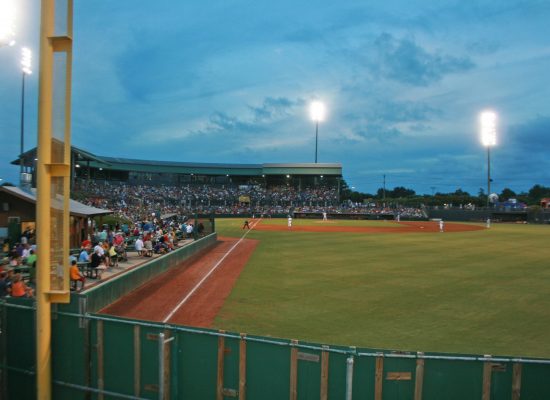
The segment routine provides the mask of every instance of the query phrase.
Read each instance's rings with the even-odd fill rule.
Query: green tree
[[[500,194],[499,197],[500,201],[505,201],[511,198],[515,198],[516,197],[516,193],[512,190],[508,188],[504,188]]]
[[[550,188],[540,185],[536,184],[529,190],[528,195],[531,204],[537,204],[541,199],[546,197],[550,197]]]
[[[390,197],[397,198],[411,197],[415,195],[415,191],[411,189],[408,189],[404,187],[400,186],[401,187],[395,187],[390,193]]]

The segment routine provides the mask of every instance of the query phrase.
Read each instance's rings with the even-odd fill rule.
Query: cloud
[[[524,123],[512,125],[508,128],[507,133],[512,146],[525,150],[530,157],[536,154],[547,156],[546,151],[550,145],[550,117],[546,116],[538,116]]]
[[[304,104],[304,100],[300,99],[296,100],[292,100],[282,97],[275,98],[271,97],[268,97],[264,99],[262,106],[257,107],[253,106],[249,106],[249,108],[253,114],[253,120],[256,122],[264,122],[276,119],[284,118],[292,115],[293,109],[297,106],[301,106]]]
[[[502,46],[498,43],[493,41],[474,41],[466,45],[467,50],[471,53],[482,55],[488,55],[493,54],[500,50]]]
[[[399,101],[383,100],[374,104],[369,113],[372,118],[389,123],[412,122],[426,122],[432,117],[442,115],[441,111],[427,104],[420,101]]]
[[[414,40],[404,39],[397,39],[390,34],[385,33],[375,38],[374,45],[377,53],[376,66],[377,72],[384,77],[388,79],[415,86],[428,86],[433,83],[439,81],[447,74],[467,71],[473,68],[474,64],[470,59],[445,55],[438,52],[431,53],[416,44]]]
[[[244,120],[237,117],[231,116],[225,113],[220,112],[216,112],[211,115],[209,120],[210,124],[208,128],[210,131],[214,131],[241,132],[248,132],[262,129],[258,126],[250,123]]]
[[[358,129],[355,132],[356,134],[369,140],[374,140],[381,143],[391,142],[400,137],[404,135],[398,128],[381,124],[373,123],[368,125],[366,128]]]

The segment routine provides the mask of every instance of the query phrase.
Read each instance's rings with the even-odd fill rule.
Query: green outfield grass
[[[297,339],[329,344],[337,344],[389,349],[546,357],[550,357],[550,226],[494,224],[492,229],[461,233],[380,234],[285,232],[250,231],[247,237],[260,242],[227,301],[215,321],[215,327],[237,332]],[[243,219],[218,219],[216,224],[219,235],[241,237]],[[386,222],[341,221],[334,224],[358,225],[392,225]],[[318,224],[319,220],[294,220],[295,224]],[[286,224],[286,219],[265,222]]]

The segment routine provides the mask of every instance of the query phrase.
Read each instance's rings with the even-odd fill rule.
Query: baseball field
[[[480,224],[463,224],[445,223],[445,233],[439,232],[435,222],[414,224],[374,221],[294,220],[292,229],[288,230],[284,219],[264,219],[246,234],[246,239],[259,241],[214,322],[213,327],[231,331],[312,341],[321,343],[364,346],[372,348],[541,357],[550,357],[550,227],[539,225],[495,224],[489,229]],[[239,238],[243,236],[243,219],[218,219],[216,223],[219,236]]]

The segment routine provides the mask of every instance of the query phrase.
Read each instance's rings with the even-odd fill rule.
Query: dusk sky
[[[312,100],[324,101],[328,111],[327,120],[319,125],[319,162],[342,162],[344,179],[358,191],[375,193],[386,174],[386,187],[405,186],[419,193],[450,192],[460,188],[474,194],[487,185],[487,152],[480,142],[478,120],[480,111],[492,108],[498,115],[498,144],[491,150],[493,187],[496,193],[507,187],[519,192],[538,184],[550,185],[550,0],[452,1],[416,0],[357,1],[243,0],[208,1],[74,0],[74,31],[72,144],[99,155],[152,160],[228,163],[298,163],[314,161],[315,129],[307,108]],[[25,150],[36,146],[38,67],[39,0],[17,0],[16,46],[0,48],[0,179],[18,183],[18,168],[9,164],[19,153],[21,91],[20,50],[23,45],[33,49],[33,74],[26,79]]]

